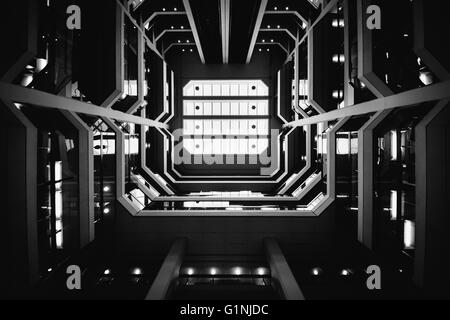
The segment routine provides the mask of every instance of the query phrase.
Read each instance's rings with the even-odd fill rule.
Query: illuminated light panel
[[[199,81],[195,80],[188,83],[183,89],[184,98],[183,105],[183,148],[192,155],[260,155],[269,148],[269,103],[266,97],[268,93],[268,87],[260,80],[217,80]],[[247,99],[235,100],[226,100],[230,97],[244,97]],[[201,99],[196,100],[195,97],[210,98],[209,100]],[[264,97],[259,99],[252,100],[251,97]],[[252,118],[253,117],[264,117],[264,119]],[[215,117],[215,119],[209,119],[204,117]]]
[[[248,97],[250,96],[269,97],[269,87],[261,80],[210,80],[200,81],[196,80],[194,81],[190,81],[183,89],[183,95],[186,97],[193,97],[197,96],[202,97],[212,97],[239,96]]]
[[[409,220],[405,220],[404,223],[404,245],[405,249],[414,249],[415,247],[415,223]]]
[[[398,191],[392,190],[391,190],[390,195],[390,209],[391,219],[392,221],[397,220],[398,214],[398,209],[397,211],[398,205]]]

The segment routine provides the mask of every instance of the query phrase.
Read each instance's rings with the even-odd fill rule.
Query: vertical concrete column
[[[373,203],[374,189],[373,185],[374,179],[374,159],[375,155],[374,151],[376,146],[374,142],[373,130],[389,115],[390,110],[376,113],[358,132],[358,240],[367,247],[372,249],[373,241]]]
[[[450,276],[447,272],[450,268],[450,242],[448,238],[448,229],[450,225],[450,206],[449,202],[450,192],[450,110],[449,101],[441,101],[435,107],[422,121],[416,128],[416,218],[415,241],[416,245],[414,279],[415,283],[436,297],[448,297],[450,293]]]
[[[0,246],[2,254],[2,261],[0,265],[0,286],[3,290],[0,295],[9,298],[22,297],[39,280],[39,264],[37,230],[37,130],[31,122],[8,100],[0,99],[0,113],[2,120],[1,138],[3,143],[3,151],[1,159],[3,173],[2,182],[6,186],[1,196],[2,201],[0,233]]]
[[[64,116],[69,120],[78,131],[78,141],[79,139],[78,153],[79,173],[78,171],[79,197],[79,214],[78,218],[79,232],[79,247],[81,248],[93,241],[95,237],[94,212],[94,166],[93,143],[93,135],[92,131],[76,113],[68,111],[61,111]]]
[[[345,58],[344,67],[344,98],[345,96],[344,105],[346,107],[354,105],[354,88],[350,84],[350,74],[351,58],[351,54],[350,23],[349,0],[344,0],[344,6],[343,4],[344,12],[344,54]]]

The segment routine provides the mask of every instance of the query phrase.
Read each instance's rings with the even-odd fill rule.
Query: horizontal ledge
[[[183,100],[186,102],[197,101],[202,101],[207,100],[213,102],[228,102],[237,100],[240,101],[245,102],[249,102],[259,100],[269,100],[271,96],[183,96]]]
[[[182,201],[186,202],[189,201],[218,202],[242,202],[240,201],[249,202],[298,202],[299,200],[298,198],[290,196],[278,197],[264,197],[258,196],[252,197],[246,196],[248,197],[230,197],[222,196],[224,197],[219,196],[213,197],[215,196],[206,197],[208,196],[177,196],[173,197],[167,196],[157,197],[152,201],[159,202],[168,202]]]
[[[256,217],[275,217],[279,218],[294,217],[318,217],[313,211],[304,211],[282,210],[270,212],[256,212],[252,213],[250,212],[246,212],[219,210],[176,210],[172,211],[154,210],[144,210],[135,215],[138,217],[168,217],[166,218],[175,217]]]
[[[63,110],[90,115],[101,117],[106,117],[120,121],[127,122],[150,127],[164,128],[168,129],[168,125],[163,123],[148,119],[128,114],[122,112],[107,108],[100,107],[95,105],[51,94],[37,90],[4,83],[0,83],[0,95],[14,102],[28,104],[45,108],[50,108],[59,110]]]

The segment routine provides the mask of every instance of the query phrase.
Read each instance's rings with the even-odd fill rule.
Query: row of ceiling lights
[[[238,266],[230,268],[223,268],[213,267],[209,268],[207,272],[200,271],[192,267],[185,268],[180,274],[190,276],[198,275],[203,276],[207,274],[212,276],[223,275],[221,276],[232,275],[237,276],[250,275],[250,269]],[[258,267],[254,270],[256,275],[261,276],[270,276],[270,272],[268,268],[262,267]]]

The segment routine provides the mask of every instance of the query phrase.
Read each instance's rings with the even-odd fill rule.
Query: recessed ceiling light
[[[341,275],[343,276],[347,276],[351,275],[352,271],[351,273],[351,270],[347,269],[345,269],[341,271]]]
[[[135,275],[142,275],[143,273],[142,269],[140,268],[136,268],[132,269],[132,274]]]
[[[312,270],[312,274],[315,276],[319,276],[322,272],[323,271],[319,268],[313,268]]]
[[[268,274],[266,269],[262,267],[258,267],[256,271],[259,276],[263,276]]]
[[[242,268],[238,267],[236,267],[236,269],[235,267],[233,271],[234,275],[240,276],[241,274],[242,276],[243,271]]]

